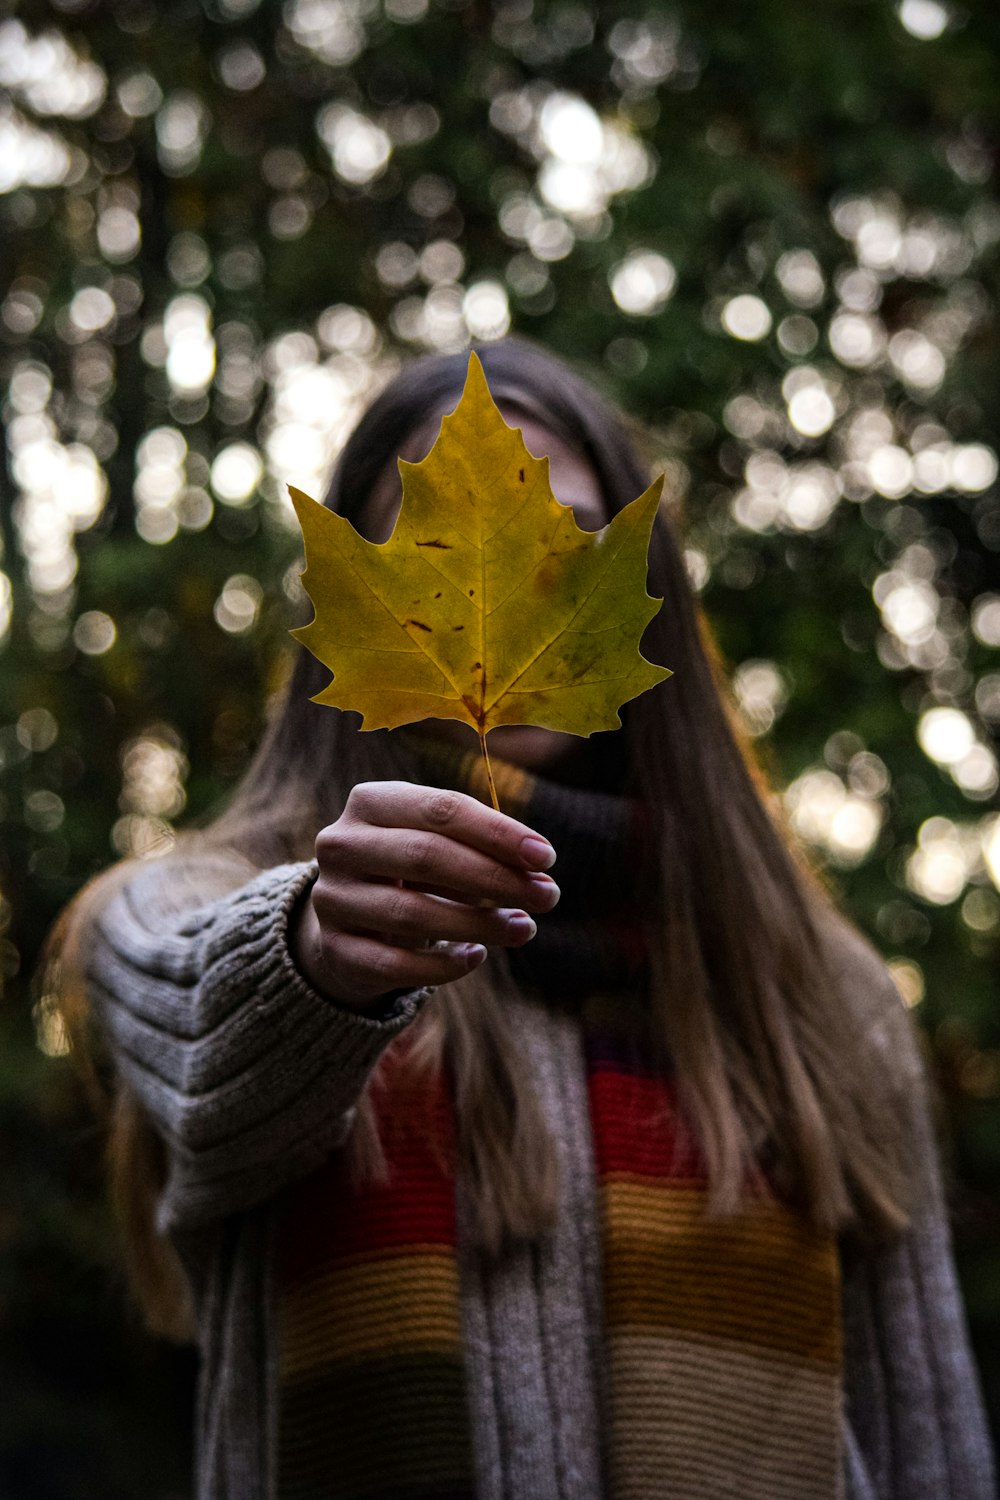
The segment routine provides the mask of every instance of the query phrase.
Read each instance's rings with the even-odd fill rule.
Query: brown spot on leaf
[[[435,593],[434,597],[435,599],[439,599],[442,597],[442,593],[440,591],[436,593]]]
[[[532,585],[539,594],[547,594],[555,588],[559,580],[560,574],[560,565],[557,556],[550,554],[544,558],[535,571],[532,580]]]
[[[524,484],[525,481],[525,471],[522,467],[519,471],[519,481]]]
[[[464,625],[456,625],[452,627],[453,631],[464,631]]]
[[[415,546],[422,547],[433,548],[443,550],[452,550],[451,544],[446,543],[439,539],[431,539],[422,541],[418,540]]]
[[[404,627],[412,626],[429,633],[432,633],[432,627],[423,622],[413,619],[407,619],[404,623]]]

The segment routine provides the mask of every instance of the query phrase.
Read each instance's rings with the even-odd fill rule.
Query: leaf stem
[[[485,766],[489,789],[494,809],[499,812],[500,808],[490,760],[486,742],[486,732],[480,730],[479,735],[480,745]]]

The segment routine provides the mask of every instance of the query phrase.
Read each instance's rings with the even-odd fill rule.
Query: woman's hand
[[[560,898],[557,885],[543,872],[556,860],[553,848],[530,828],[462,793],[391,781],[361,783],[352,790],[341,818],[321,831],[315,844],[320,873],[293,926],[289,940],[296,963],[313,986],[340,1003],[359,1010],[374,1009],[379,998],[392,991],[445,983],[463,976],[485,960],[488,945],[521,946],[536,933],[530,912],[548,912]]]

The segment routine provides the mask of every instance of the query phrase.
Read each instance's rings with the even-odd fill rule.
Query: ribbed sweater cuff
[[[292,913],[318,876],[318,865],[314,859],[302,866],[280,867],[261,878],[266,881],[269,876],[281,876],[291,870],[296,872],[279,897],[276,919],[278,924],[276,948],[283,978],[314,1001],[318,1001],[347,1023],[360,1022],[357,1041],[361,1045],[363,1038],[377,1046],[375,1057],[389,1038],[403,1028],[413,1018],[423,1002],[434,990],[430,986],[404,991],[395,991],[385,996],[368,1011],[362,1012],[340,1004],[335,1000],[314,989],[296,965],[289,948],[289,929]]]

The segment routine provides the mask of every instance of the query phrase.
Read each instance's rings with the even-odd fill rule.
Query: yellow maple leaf
[[[363,730],[390,728],[431,717],[461,719],[477,732],[487,761],[485,735],[499,724],[534,725],[583,735],[620,726],[619,706],[672,674],[639,655],[642,632],[661,604],[644,590],[649,539],[663,477],[594,534],[577,526],[571,507],[557,502],[549,485],[548,460],[531,456],[518,429],[508,426],[494,402],[478,357],[471,354],[465,390],[427,457],[417,465],[400,460],[403,503],[391,537],[379,545],[364,540],[351,524],[290,485],[290,492],[305,539],[306,567],[302,580],[316,609],[312,623],[292,632],[335,676],[314,701],[363,714]]]

